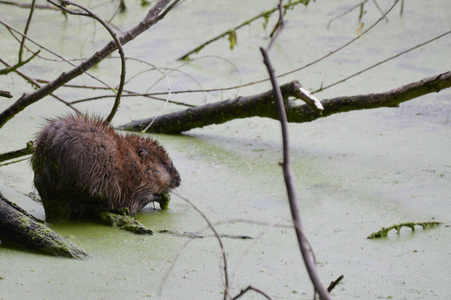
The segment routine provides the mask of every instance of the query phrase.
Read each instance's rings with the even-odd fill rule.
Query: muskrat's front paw
[[[113,213],[124,216],[129,216],[131,215],[130,210],[128,207],[123,207],[125,208],[118,208],[111,211]]]
[[[160,206],[160,207],[162,210],[167,209],[171,198],[169,192],[168,192],[164,191],[166,192],[161,193],[158,198],[157,202],[159,202]]]

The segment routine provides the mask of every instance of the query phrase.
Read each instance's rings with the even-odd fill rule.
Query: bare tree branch
[[[12,66],[7,62],[0,57],[0,62],[11,69],[15,69],[13,71],[26,80],[30,83],[38,88],[42,87],[41,86],[37,81],[30,77],[13,66]],[[78,114],[81,114],[74,106],[55,94],[51,93],[50,95],[59,101],[63,103],[69,107],[73,110]],[[27,61],[21,63],[23,64],[25,63],[34,57],[35,56],[31,56]]]
[[[40,48],[48,52],[69,64],[74,67],[76,67],[76,65],[69,60],[48,48],[38,43],[32,39],[27,36],[26,36],[18,30],[1,20],[0,19],[0,24],[4,25],[8,30],[14,38],[20,42],[18,38],[16,37],[14,33],[21,35],[23,37]],[[105,82],[96,77],[88,72],[85,72],[85,74],[104,85],[107,89],[112,90],[114,89],[111,87]],[[40,55],[36,54],[39,58],[46,60],[51,60],[51,59],[44,57]],[[38,82],[45,83],[49,83],[49,81],[45,81],[35,80]],[[32,52],[28,47],[24,46],[28,51]],[[78,60],[82,60],[84,59],[80,59]]]
[[[25,94],[9,107],[0,114],[0,128],[15,115],[30,105],[48,95],[66,83],[82,74],[101,61],[106,57],[117,49],[117,44],[113,41],[110,42],[88,59],[83,62],[77,67],[67,72],[63,72],[58,78],[34,91]],[[135,27],[121,35],[119,39],[122,45],[127,43],[162,19],[163,18],[159,15],[171,0],[159,0],[149,11],[145,18]],[[181,0],[175,0],[174,3],[177,3]]]
[[[303,259],[306,268],[316,293],[317,292],[322,300],[326,300],[331,299],[329,294],[320,277],[316,264],[315,258],[310,244],[305,234],[305,231],[301,221],[301,217],[298,206],[298,202],[294,185],[293,172],[291,166],[291,162],[289,150],[288,125],[288,120],[285,108],[284,98],[277,82],[276,76],[268,53],[275,40],[280,34],[284,27],[284,22],[282,8],[282,0],[279,1],[279,17],[280,27],[275,34],[267,49],[260,48],[263,58],[264,64],[266,65],[273,89],[273,95],[276,105],[278,118],[281,125],[281,129],[283,148],[283,158],[282,167],[292,219],[298,243]]]
[[[112,37],[115,42],[119,52],[121,60],[121,68],[120,83],[116,93],[115,101],[110,113],[105,121],[109,123],[111,122],[119,106],[121,97],[125,82],[126,66],[126,61],[124,51],[122,46],[120,42],[115,33],[107,23],[88,8],[80,4],[70,1],[61,1],[65,5],[72,5],[86,11],[87,15],[85,15],[93,18],[99,22],[109,33]],[[47,0],[52,4],[71,14],[78,14],[78,12],[73,11],[66,8],[62,5],[60,5],[51,0]]]
[[[401,103],[424,95],[451,87],[451,72],[447,72],[427,78],[420,81],[411,83],[386,92],[363,95],[347,96],[328,99],[321,101],[324,110],[321,115],[306,105],[298,105],[295,101],[287,100],[289,97],[300,98],[299,91],[301,85],[295,81],[280,86],[285,102],[285,106],[289,122],[300,123],[313,121],[321,117],[326,117],[334,114],[356,110],[368,109],[384,107],[397,107]],[[246,97],[242,97],[204,105],[157,117],[153,124],[146,132],[176,134],[195,128],[224,123],[235,119],[251,117],[264,117],[277,119],[275,104],[272,90],[260,94]],[[133,121],[118,128],[133,131],[142,131],[154,117],[143,120]]]
[[[205,47],[210,44],[222,38],[230,35],[237,30],[245,26],[249,25],[256,20],[263,18],[268,19],[273,13],[279,10],[278,6],[271,9],[263,12],[257,15],[250,19],[243,22],[239,25],[236,26],[232,29],[226,31],[216,36],[205,42],[193,49],[178,58],[178,60],[188,60],[190,55],[195,54],[201,51]],[[286,9],[291,9],[298,4],[302,4],[307,5],[309,1],[303,0],[295,0],[297,1],[290,2],[283,7]]]
[[[309,67],[317,63],[342,50],[356,41],[371,30],[386,17],[397,4],[401,0],[395,0],[392,6],[386,11],[384,15],[380,18],[367,29],[352,39],[336,49],[332,51],[330,51],[326,54],[300,67],[284,73],[277,75],[277,78],[283,77],[300,71]],[[235,89],[239,88],[253,85],[268,81],[268,78],[261,79],[251,82],[237,86],[226,87],[215,89],[215,91],[222,91]]]
[[[24,31],[24,35],[20,44],[19,51],[19,55],[18,62],[20,63],[22,62],[22,58],[23,48],[25,43],[27,32],[28,34],[29,25],[30,25],[33,14],[35,8],[35,4],[36,0],[32,0],[30,11]]]
[[[31,6],[31,4],[24,4],[11,1],[0,1],[0,4],[11,5],[11,6],[15,6],[23,8],[30,8]],[[57,9],[48,5],[41,5],[37,4],[36,3],[35,8],[42,9],[56,10]]]
[[[8,67],[4,69],[0,70],[0,75],[6,75],[10,73],[10,72],[14,72],[20,67],[26,64],[39,54],[40,51],[38,51],[35,53],[30,57],[27,60],[18,62],[16,65]]]
[[[448,31],[437,36],[429,40],[403,51],[396,54],[390,57],[376,63],[368,67],[342,79],[326,86],[325,87],[321,86],[321,88],[313,92],[314,93],[320,92],[332,87],[347,80],[357,76],[374,68],[391,60],[407,53],[423,46],[441,38],[451,33],[451,30]]]

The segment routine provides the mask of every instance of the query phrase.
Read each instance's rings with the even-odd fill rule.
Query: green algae
[[[402,227],[406,227],[411,229],[413,233],[415,230],[415,226],[421,226],[423,229],[435,227],[443,223],[441,222],[422,222],[420,223],[408,222],[406,223],[402,223],[390,226],[386,228],[384,227],[380,230],[369,235],[367,238],[370,239],[380,238],[387,237],[389,231],[393,229],[397,229],[397,234],[399,234]]]

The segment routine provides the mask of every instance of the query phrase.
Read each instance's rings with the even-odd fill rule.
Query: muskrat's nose
[[[177,175],[173,176],[171,183],[171,185],[175,188],[179,186],[180,186],[181,182],[181,179],[179,174],[175,174]]]

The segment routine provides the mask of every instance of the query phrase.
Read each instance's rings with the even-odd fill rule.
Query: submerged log
[[[0,192],[0,240],[4,243],[8,243],[25,247],[55,256],[59,256],[82,259],[90,256],[89,254],[53,231],[45,225],[43,221],[36,218],[25,211],[15,204],[6,199]]]

